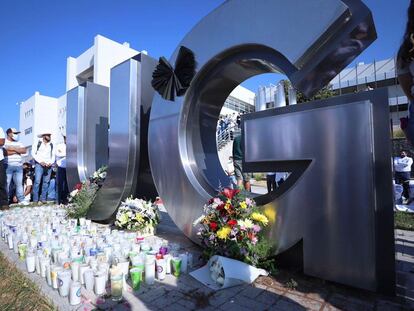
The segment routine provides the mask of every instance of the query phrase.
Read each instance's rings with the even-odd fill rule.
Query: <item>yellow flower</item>
[[[227,239],[230,234],[231,230],[232,229],[228,226],[226,226],[222,228],[217,231],[217,237],[220,239]]]
[[[228,200],[225,205],[225,207],[224,205],[225,210],[229,210],[229,209],[231,205],[231,201],[229,200]]]
[[[257,212],[253,213],[252,213],[250,218],[255,221],[260,222],[264,225],[267,225],[268,223],[268,218],[264,215],[260,213],[255,213]]]
[[[245,203],[244,201],[240,203],[240,207],[243,209],[246,209],[247,207],[246,201]]]

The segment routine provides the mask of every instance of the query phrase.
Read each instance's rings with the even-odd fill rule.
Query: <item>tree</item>
[[[303,103],[316,100],[320,100],[329,98],[338,95],[338,93],[332,89],[332,85],[328,84],[330,85],[325,86],[312,97],[311,98],[307,98],[303,93],[295,89],[297,98],[297,103]],[[282,80],[283,82],[285,93],[286,98],[286,102],[288,102],[288,91],[290,87],[291,89],[291,84],[289,80]]]

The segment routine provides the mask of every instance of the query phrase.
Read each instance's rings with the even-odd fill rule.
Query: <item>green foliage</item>
[[[263,173],[253,173],[253,178],[257,181],[264,180],[265,178],[265,174]]]
[[[328,85],[324,87],[313,96],[310,98],[306,97],[303,93],[298,90],[296,90],[297,101],[298,105],[299,103],[303,103],[311,101],[320,100],[330,98],[338,95],[337,92],[332,89],[332,85],[328,84],[330,85]],[[286,102],[288,102],[288,90],[291,85],[290,81],[288,80],[283,80],[285,93],[287,98],[286,97]]]
[[[294,290],[298,287],[298,283],[292,278],[287,282],[286,281],[285,287],[289,289],[290,290]]]
[[[394,213],[394,218],[395,228],[405,230],[414,231],[414,213],[402,212],[398,211]]]
[[[96,184],[88,182],[84,182],[78,190],[76,194],[71,197],[70,204],[68,207],[67,212],[68,217],[73,218],[78,218],[85,217],[96,196],[96,194],[99,188]]]

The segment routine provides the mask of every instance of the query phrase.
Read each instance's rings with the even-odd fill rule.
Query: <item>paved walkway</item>
[[[130,290],[124,293],[125,300],[117,304],[111,301],[109,297],[97,297],[92,293],[83,290],[83,306],[71,307],[66,298],[61,298],[57,292],[48,287],[45,280],[35,274],[26,274],[39,285],[43,291],[60,310],[90,310],[94,307],[104,310],[178,310],[182,311],[191,310],[223,310],[227,311],[275,310],[291,311],[296,310],[375,310],[379,311],[408,310],[413,310],[414,304],[410,304],[400,297],[389,298],[365,291],[358,290],[298,274],[281,271],[277,277],[259,277],[253,285],[245,285],[214,292],[186,274],[178,278],[168,275],[164,281],[156,283],[152,286],[143,285],[139,291],[134,293]],[[414,232],[396,230],[396,249],[398,294],[414,299]],[[195,264],[194,269],[203,263],[197,261],[200,249],[183,235],[174,224],[166,213],[162,213],[164,218],[158,229],[157,235],[169,241],[179,242],[183,249],[190,251],[194,254]],[[25,266],[23,262],[19,261],[17,255],[8,250],[5,243],[0,242],[0,251],[4,253],[10,261],[15,262],[17,267],[25,272]]]

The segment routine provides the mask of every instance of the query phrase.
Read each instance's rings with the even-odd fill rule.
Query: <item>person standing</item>
[[[272,172],[268,172],[266,175],[266,177],[267,189],[268,193],[276,191],[277,186],[276,179],[276,173]]]
[[[400,154],[400,157],[396,157],[394,160],[395,178],[396,184],[402,184],[403,188],[403,195],[407,201],[410,199],[409,186],[410,177],[411,173],[411,167],[413,163],[413,159],[410,157],[408,157],[406,151],[402,150]]]
[[[407,23],[403,39],[397,55],[396,64],[398,81],[409,102],[408,109],[408,117],[402,118],[400,119],[401,123],[401,127],[408,141],[413,145],[414,143],[414,71],[414,1],[411,0],[410,3],[407,14]]]
[[[233,143],[233,150],[232,148],[234,166],[236,179],[237,179],[237,186],[241,188],[243,184],[246,191],[251,191],[250,178],[248,174],[243,172],[242,161],[243,161],[244,153],[242,149],[242,146],[241,135],[239,135],[234,138]]]
[[[51,143],[51,131],[44,131],[38,135],[39,141],[32,146],[32,155],[35,161],[35,179],[33,189],[33,202],[39,202],[39,195],[40,185],[42,181],[42,185],[40,199],[41,204],[46,202],[46,201],[50,178],[53,165],[55,161],[55,154],[53,150],[53,143]]]
[[[66,173],[66,136],[63,134],[64,142],[58,145],[57,145],[55,154],[56,158],[57,170],[56,174],[57,192],[56,197],[57,195],[57,200],[58,204],[67,204],[67,197],[69,192],[68,187]]]
[[[4,210],[9,208],[8,202],[7,189],[6,191],[7,181],[6,172],[5,168],[4,159],[3,147],[5,143],[5,134],[2,128],[0,126],[0,210]]]
[[[6,167],[7,185],[7,191],[9,191],[11,182],[13,179],[14,186],[16,189],[16,196],[19,203],[24,203],[23,182],[23,166],[22,155],[25,155],[27,150],[19,140],[19,131],[14,128],[9,128],[6,132],[7,137],[4,145],[5,163]],[[9,197],[11,195],[9,192]]]
[[[230,187],[232,190],[237,185],[237,181],[235,175],[235,170],[233,161],[233,157],[231,155],[227,163],[227,167],[225,171],[228,177],[229,177]]]

